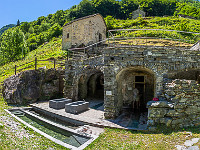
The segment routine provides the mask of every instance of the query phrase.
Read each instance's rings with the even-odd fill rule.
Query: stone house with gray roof
[[[106,24],[103,17],[99,14],[93,14],[95,15],[91,15],[74,20],[64,25],[63,30],[63,34],[62,41],[63,49],[66,49],[78,47],[83,47],[101,41],[106,38]]]
[[[145,17],[146,15],[146,14],[142,9],[141,11],[140,6],[138,9],[132,12],[132,19],[136,19],[141,16],[141,17]]]

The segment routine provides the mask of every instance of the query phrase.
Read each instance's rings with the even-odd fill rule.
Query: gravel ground
[[[13,118],[10,116],[0,116],[0,123],[1,121],[4,126],[9,128],[11,132],[15,134],[15,137],[22,139],[22,138],[26,138],[28,139],[34,137],[34,136],[33,134],[29,134],[24,128],[22,128],[20,123],[15,121],[14,118]]]

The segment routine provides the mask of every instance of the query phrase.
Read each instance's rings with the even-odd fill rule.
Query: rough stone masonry
[[[177,79],[175,80],[170,80],[165,84],[164,91],[161,96],[166,99],[164,100],[166,101],[157,101],[159,102],[150,101],[147,103],[148,109],[148,125],[150,130],[154,130],[156,129],[158,124],[163,124],[167,126],[167,127],[176,128],[180,128],[192,126],[199,126],[200,124],[200,85],[194,80],[183,80]]]
[[[128,46],[122,47],[107,47],[102,50],[102,54],[97,57],[90,58],[78,61],[69,61],[66,65],[66,69],[65,73],[66,79],[65,88],[64,92],[66,97],[78,100],[81,89],[79,87],[79,82],[85,83],[84,88],[88,88],[87,82],[91,76],[97,73],[102,72],[104,76],[104,110],[106,118],[114,118],[120,115],[124,106],[124,94],[121,87],[126,86],[126,94],[131,97],[133,88],[142,84],[142,88],[144,89],[143,96],[143,100],[142,104],[144,108],[148,102],[149,116],[149,121],[148,123],[149,127],[154,127],[160,124],[164,124],[173,128],[178,125],[180,127],[190,125],[199,125],[199,104],[198,102],[200,98],[197,92],[199,91],[199,85],[194,81],[189,82],[184,80],[176,80],[176,86],[178,86],[178,81],[181,86],[177,89],[184,90],[185,96],[180,96],[180,102],[173,102],[169,94],[163,94],[171,91],[175,93],[178,97],[177,90],[169,89],[165,88],[168,81],[170,73],[180,72],[182,74],[187,73],[188,70],[194,72],[195,76],[193,75],[185,78],[189,80],[198,80],[200,64],[200,55],[199,50],[191,50],[186,48],[176,47],[141,46]],[[154,103],[150,102],[154,97],[158,97],[161,101]],[[137,78],[143,76],[143,81],[138,83]],[[192,88],[193,91],[187,90],[182,88]],[[85,82],[81,81],[85,76]],[[185,97],[186,102],[182,102]],[[193,112],[190,110],[196,110]]]

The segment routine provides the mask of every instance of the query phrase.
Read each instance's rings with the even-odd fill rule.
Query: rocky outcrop
[[[182,80],[176,79],[166,84],[164,89],[163,98],[167,101],[156,101],[158,102],[151,101],[147,103],[148,111],[148,125],[150,130],[154,130],[158,124],[163,124],[171,128],[179,128],[193,126],[199,126],[200,124],[200,86],[196,81],[192,80]]]
[[[52,98],[57,97],[62,94],[63,90],[63,83],[64,85],[63,79],[64,71],[62,70],[50,69],[46,70],[42,68],[41,68],[36,71],[34,70],[28,70],[12,76],[11,77],[4,80],[3,86],[3,90],[2,92],[4,97],[9,104],[25,104],[35,102],[39,100],[48,100]]]

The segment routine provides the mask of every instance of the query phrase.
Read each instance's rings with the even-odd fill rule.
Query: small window
[[[144,82],[144,76],[135,76],[135,82]]]
[[[110,58],[113,62],[114,58],[114,57],[110,57]]]
[[[67,33],[67,38],[69,38],[69,33]]]
[[[102,41],[102,35],[103,34],[99,33],[99,42]]]

